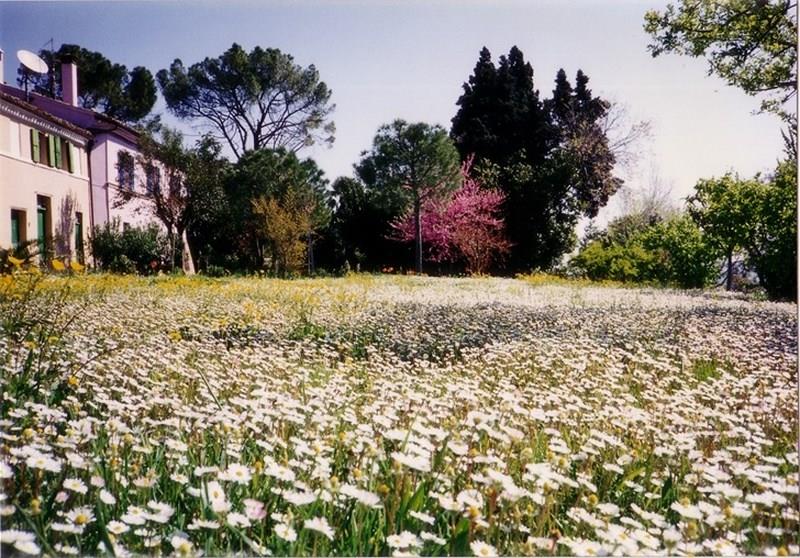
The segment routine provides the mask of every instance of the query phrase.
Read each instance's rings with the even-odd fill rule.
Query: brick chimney
[[[61,68],[62,90],[62,101],[73,106],[78,106],[78,87],[77,66],[72,58],[66,58],[62,60]]]
[[[0,84],[4,84],[4,73],[5,55],[4,51],[0,48]]]

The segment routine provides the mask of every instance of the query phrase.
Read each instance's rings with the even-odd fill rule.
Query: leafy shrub
[[[749,263],[755,267],[762,285],[771,299],[786,299],[797,300],[797,168],[795,160],[781,162],[772,181],[762,187],[762,192],[756,205],[757,221],[752,228],[752,232],[747,248]]]
[[[90,247],[98,267],[102,270],[117,273],[128,273],[151,274],[161,268],[168,255],[168,242],[157,225],[152,224],[145,228],[131,227],[121,231],[119,220],[114,221],[103,226],[96,226],[93,230],[90,240]]]
[[[611,223],[605,233],[598,234],[594,240],[589,241],[570,263],[575,271],[593,280],[610,280],[622,282],[654,283],[677,286],[683,288],[701,288],[712,282],[717,270],[715,252],[704,239],[701,231],[689,217],[679,215],[666,220],[650,219],[635,219],[628,215]]]

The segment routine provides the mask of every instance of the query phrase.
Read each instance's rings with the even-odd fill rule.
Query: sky
[[[154,74],[178,57],[187,65],[221,54],[235,42],[249,50],[256,46],[280,48],[303,66],[314,64],[333,93],[336,140],[332,148],[312,147],[301,154],[315,159],[331,181],[341,175],[351,175],[361,152],[369,148],[377,127],[396,118],[448,126],[457,109],[456,103],[484,45],[496,59],[516,44],[534,68],[534,83],[544,97],[550,96],[559,67],[572,79],[579,68],[589,76],[592,92],[623,105],[631,119],[651,122],[651,137],[640,146],[637,167],[617,170],[632,191],[647,190],[656,179],[676,202],[690,194],[697,180],[735,171],[744,176],[771,171],[783,151],[778,117],[755,113],[760,101],[708,74],[706,61],[671,54],[653,59],[647,51],[648,37],[642,28],[645,11],[664,8],[665,2],[622,0],[522,1],[500,0],[437,0],[220,1],[194,2],[174,0],[170,2],[0,2],[0,47],[6,52],[5,81],[14,80],[17,49],[40,50],[52,37],[56,49],[64,42],[99,51],[114,62],[149,68]],[[160,98],[154,110],[164,113],[166,123],[176,124]],[[604,213],[619,211],[619,199]],[[199,133],[186,124],[181,124],[188,133]]]

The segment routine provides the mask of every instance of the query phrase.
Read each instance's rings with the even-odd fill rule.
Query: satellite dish
[[[19,50],[17,53],[17,57],[20,63],[28,70],[35,73],[44,74],[48,72],[49,68],[45,61],[33,52],[26,50]]]

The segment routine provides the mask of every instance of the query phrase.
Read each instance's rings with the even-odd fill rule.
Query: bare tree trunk
[[[415,231],[415,257],[416,273],[422,273],[422,234],[421,211],[421,201],[417,198],[414,203]]]
[[[187,275],[195,275],[195,268],[189,245],[188,239],[185,228],[181,233],[181,237],[183,245],[182,258],[182,266],[183,272]]]

